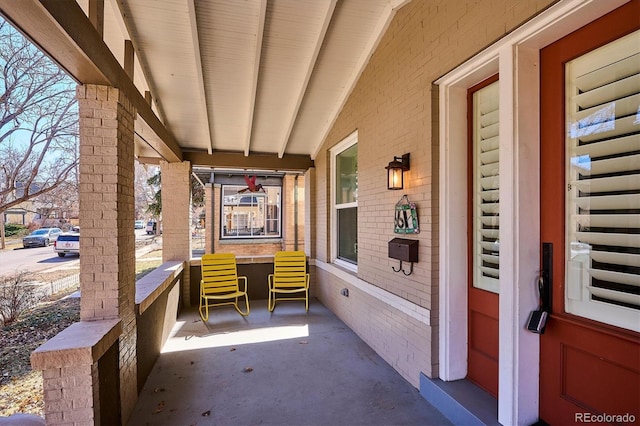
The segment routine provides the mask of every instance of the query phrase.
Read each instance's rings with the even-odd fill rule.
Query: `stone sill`
[[[175,280],[179,278],[183,271],[185,266],[184,261],[170,261],[164,263],[154,270],[136,282],[136,289],[135,302],[138,310],[138,314],[141,314],[152,305],[155,301]]]
[[[257,255],[253,256],[236,256],[236,264],[250,264],[269,263],[273,263],[274,259],[274,255]],[[196,259],[190,259],[190,266],[201,266],[201,258]]]
[[[239,237],[237,238],[228,238],[220,239],[218,242],[221,246],[226,245],[248,245],[271,244],[282,244],[282,238],[243,238]]]
[[[61,368],[76,365],[94,365],[118,339],[122,332],[121,324],[119,318],[110,320],[84,321],[74,323],[36,349],[31,355],[31,364],[33,369],[40,370],[46,370],[54,368]]]
[[[333,263],[327,263],[316,258],[313,263],[318,269],[324,270],[372,297],[389,306],[402,312],[412,318],[428,326],[431,326],[431,311],[426,308],[392,293],[357,277],[353,272],[338,266]]]

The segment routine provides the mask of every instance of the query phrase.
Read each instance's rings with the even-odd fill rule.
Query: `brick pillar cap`
[[[122,332],[121,322],[117,319],[111,320],[89,321],[76,322],[36,349],[31,355],[32,369],[43,370],[78,365],[91,365],[99,360],[104,354],[118,339]]]

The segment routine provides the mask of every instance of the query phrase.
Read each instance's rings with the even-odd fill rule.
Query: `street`
[[[64,257],[60,257],[54,252],[53,245],[46,247],[29,248],[27,249],[21,247],[11,250],[6,250],[0,251],[0,275],[11,274],[17,271],[25,270],[31,272],[35,272],[57,267],[61,267],[70,268],[79,267],[79,256],[73,255],[68,255]],[[135,229],[136,240],[150,239],[154,237],[146,234],[145,229]]]
[[[57,255],[53,249],[53,245],[46,247],[41,247],[24,249],[22,248],[11,250],[7,250],[0,252],[0,275],[11,274],[22,270],[26,270],[30,272],[35,272],[54,267],[63,265],[71,267],[79,265],[79,257],[75,255],[69,255],[62,258]]]

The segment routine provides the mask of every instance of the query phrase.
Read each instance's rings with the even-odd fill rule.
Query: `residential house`
[[[29,226],[43,227],[48,226],[57,226],[64,227],[65,224],[73,224],[77,225],[78,221],[79,209],[77,197],[73,196],[74,188],[68,186],[63,184],[60,189],[53,193],[46,193],[22,202],[9,209],[5,212],[5,222]],[[25,188],[25,184],[21,182],[17,182],[15,192],[16,199],[24,196]],[[30,187],[30,193],[34,193],[42,189],[42,183],[32,183]],[[63,201],[60,197],[63,193],[66,197]]]
[[[242,222],[266,254],[282,247],[304,247],[311,261],[312,292],[408,381],[422,391],[460,380],[472,382],[497,400],[496,421],[505,424],[570,424],[580,420],[575,413],[640,416],[640,348],[638,154],[640,147],[640,0],[365,0],[210,2],[0,0],[0,10],[79,81],[81,163],[80,225],[83,231],[81,266],[82,320],[69,333],[90,334],[94,340],[76,359],[45,351],[33,353],[34,366],[44,369],[48,422],[54,424],[75,417],[88,422],[104,419],[107,394],[117,400],[118,420],[126,421],[157,350],[140,336],[161,343],[165,333],[146,316],[181,303],[189,304],[198,286],[189,242],[188,175],[194,171],[215,176],[207,181],[208,251],[227,250],[251,256],[236,237]],[[133,159],[161,165],[163,184],[164,259],[171,268],[153,296],[136,292],[133,270]],[[242,217],[262,204],[256,199],[232,211],[222,178],[231,169],[235,180],[245,175],[282,181],[282,198],[301,196],[296,202],[279,201],[280,216],[271,235]],[[396,206],[405,196],[416,208],[419,233],[397,233]],[[399,237],[417,244],[417,261],[402,267],[390,254],[390,241]],[[388,190],[388,168],[405,154],[410,154],[401,191]],[[57,404],[56,395],[76,385],[95,398],[72,405]],[[544,312],[548,313],[543,334],[536,328]],[[104,378],[119,370],[117,384]],[[100,230],[116,229],[108,236]]]

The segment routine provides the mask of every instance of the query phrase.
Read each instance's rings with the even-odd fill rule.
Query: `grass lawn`
[[[30,353],[46,341],[73,323],[79,321],[80,299],[76,297],[72,298],[63,298],[76,290],[72,289],[64,293],[55,295],[23,314],[17,322],[0,329],[0,416],[8,416],[15,413],[28,413],[44,416],[44,406],[41,371],[32,371],[29,359]],[[136,281],[162,264],[161,250],[156,250],[138,258],[136,262]],[[55,271],[55,280],[78,272],[78,269]],[[50,281],[52,273],[34,273],[31,279],[46,278]]]

